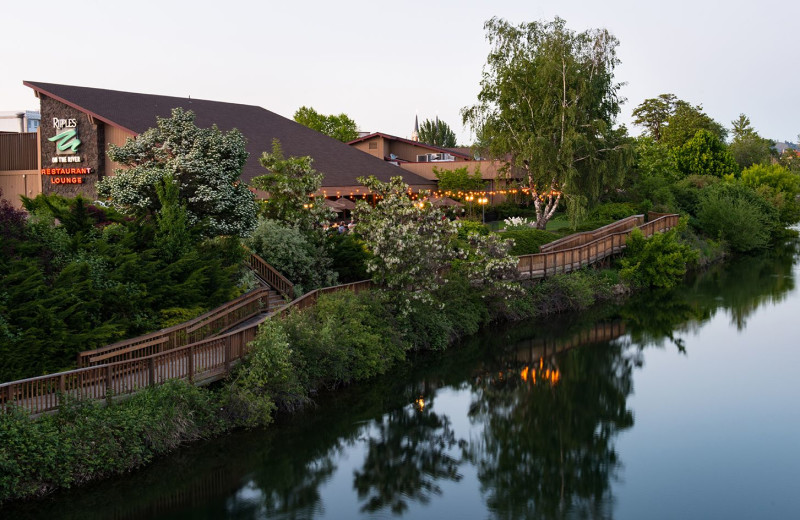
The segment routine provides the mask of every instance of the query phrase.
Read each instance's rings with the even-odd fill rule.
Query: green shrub
[[[456,222],[458,227],[458,238],[463,241],[467,239],[468,235],[475,233],[483,236],[488,235],[489,231],[488,226],[479,222],[467,220],[460,220]]]
[[[530,296],[531,300],[530,305],[536,316],[543,316],[556,313],[585,310],[599,299],[610,297],[612,290],[607,278],[596,273],[591,270],[584,270],[572,273],[556,275],[545,279],[532,287]]]
[[[301,311],[293,311],[283,322],[293,350],[292,362],[298,370],[300,381],[309,391],[319,387],[332,388],[383,373],[404,356],[405,344],[389,310],[378,292],[370,291],[355,294],[348,291],[341,291],[336,293],[320,295],[315,306]]]
[[[628,239],[624,256],[620,262],[621,267],[620,277],[636,287],[649,288],[670,288],[674,286],[682,279],[686,272],[688,264],[697,260],[697,253],[689,247],[679,242],[677,236],[677,228],[664,233],[658,233],[646,239],[640,230],[634,229]]]
[[[587,216],[587,221],[602,222],[608,224],[621,219],[637,214],[637,209],[633,204],[627,203],[613,202],[615,203],[607,203],[599,205],[590,211]]]
[[[296,370],[291,361],[292,353],[287,334],[279,320],[266,320],[259,328],[256,339],[250,344],[251,350],[241,364],[236,367],[230,376],[231,384],[226,407],[229,416],[234,422],[250,426],[263,426],[272,422],[272,416],[277,407],[290,410],[305,401],[306,392],[300,383]]]
[[[707,236],[724,239],[734,251],[745,252],[766,247],[769,243],[772,236],[778,233],[781,227],[778,210],[749,188],[738,183],[725,182],[708,187],[702,192],[697,211],[697,224]]]
[[[299,229],[275,220],[259,218],[256,228],[246,240],[248,246],[294,284],[298,295],[320,287],[325,287],[337,284],[337,274],[330,269],[332,262],[322,244],[315,244],[313,240]]]
[[[366,247],[364,241],[359,238],[357,234],[351,233],[342,234],[336,233],[328,233],[327,238],[329,245],[330,256],[332,260],[332,268],[338,275],[338,283],[348,283],[370,279],[369,275],[366,268],[367,262],[372,256]]]
[[[503,239],[514,239],[514,245],[509,252],[511,255],[522,255],[539,253],[541,245],[551,242],[559,238],[559,236],[553,233],[548,231],[531,228],[529,229],[515,229],[506,231],[501,234]]]
[[[218,405],[212,392],[179,381],[170,381],[162,385],[146,389],[126,401],[111,402],[107,405],[91,401],[72,402],[64,405],[57,415],[46,415],[34,420],[17,408],[0,415],[0,486],[0,502],[9,499],[44,494],[58,487],[68,488],[95,479],[132,470],[186,442],[218,433],[224,426],[217,416]]]

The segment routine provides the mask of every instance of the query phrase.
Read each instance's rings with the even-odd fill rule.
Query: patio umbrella
[[[344,197],[341,197],[335,201],[336,203],[341,205],[342,208],[349,210],[353,210],[356,206],[354,202]]]
[[[434,197],[429,200],[433,206],[440,207],[446,206],[453,207],[463,207],[463,204],[455,200],[447,197],[436,198]]]
[[[341,204],[337,201],[332,200],[328,199],[324,199],[324,204],[338,213],[345,211],[346,208]]]

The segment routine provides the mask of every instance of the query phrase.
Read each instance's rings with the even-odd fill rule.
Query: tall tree
[[[738,170],[737,165],[727,146],[711,131],[701,129],[689,140],[674,152],[679,171],[686,175],[708,175],[720,177],[737,174]]]
[[[537,227],[544,228],[556,210],[562,197],[566,197],[570,213],[575,216],[600,195],[602,189],[618,177],[630,157],[623,142],[624,133],[613,128],[620,104],[618,93],[621,84],[614,82],[613,73],[619,61],[616,55],[618,40],[604,28],[577,33],[566,28],[566,22],[558,17],[552,22],[522,23],[518,27],[498,18],[493,18],[484,24],[491,47],[484,70],[477,104],[462,109],[463,120],[470,125],[488,146],[490,155],[500,158],[511,156],[512,164],[524,169],[537,216]]]
[[[343,142],[348,142],[358,138],[358,129],[355,121],[343,113],[336,115],[326,115],[319,113],[311,107],[301,106],[295,113],[293,117],[296,122],[332,137]]]
[[[253,194],[239,179],[248,156],[243,135],[236,129],[224,133],[215,126],[207,130],[196,127],[194,113],[176,107],[169,118],[158,118],[156,127],[147,130],[121,147],[112,144],[108,152],[109,158],[127,167],[115,172],[115,176],[105,178],[98,185],[98,195],[109,198],[114,207],[129,213],[145,214],[159,211],[161,206],[155,187],[169,174],[178,188],[178,204],[186,206],[188,225],[193,226],[202,223],[206,236],[229,235],[245,235],[255,226],[257,209]]]
[[[729,148],[731,153],[741,169],[745,169],[755,164],[764,164],[769,163],[771,156],[772,142],[759,136],[757,132],[751,126],[749,118],[744,114],[740,114],[739,118],[732,122],[732,131],[733,137]]]
[[[662,130],[666,125],[669,118],[673,113],[677,99],[674,94],[669,93],[662,94],[655,98],[646,99],[637,108],[633,110],[634,124],[645,127],[649,135],[657,142],[661,139]]]
[[[661,141],[670,148],[678,148],[694,137],[699,130],[706,130],[712,133],[721,141],[725,141],[727,137],[727,130],[719,123],[703,112],[702,105],[693,106],[688,102],[681,100],[676,100],[673,112],[667,121],[666,127],[662,129]]]
[[[419,141],[424,143],[447,148],[456,147],[456,137],[449,125],[437,117],[435,120],[426,119],[420,124],[419,131]]]

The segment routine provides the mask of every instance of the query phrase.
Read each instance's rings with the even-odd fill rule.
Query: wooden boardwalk
[[[255,338],[258,326],[271,315],[284,313],[293,308],[302,309],[313,305],[320,294],[345,290],[358,292],[372,286],[371,280],[312,291],[288,303],[273,289],[264,287],[246,294],[193,320],[173,327],[97,349],[80,353],[78,359],[79,369],[0,384],[0,410],[16,404],[34,415],[57,410],[63,398],[100,400],[133,394],[146,387],[162,383],[170,379],[182,379],[201,384],[224,378],[232,366],[247,353],[248,344]],[[639,228],[647,236],[677,226],[678,215],[663,215],[645,224],[640,214],[591,232],[573,235],[544,246],[542,254],[519,256],[518,270],[522,279],[534,279],[570,272],[618,253],[625,247],[625,241],[633,228]],[[253,254],[248,262],[258,275],[284,294],[292,294],[291,283]]]
[[[555,275],[574,271],[619,253],[624,249],[628,237],[634,229],[639,229],[647,238],[658,232],[668,231],[678,225],[679,215],[675,214],[660,215],[656,217],[645,224],[643,215],[636,215],[591,232],[575,234],[542,246],[540,254],[520,255],[518,265],[519,276],[524,279],[539,279]]]

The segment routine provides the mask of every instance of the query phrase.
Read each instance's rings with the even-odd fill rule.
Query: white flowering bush
[[[436,290],[446,281],[445,276],[451,262],[460,252],[452,245],[458,229],[446,218],[441,210],[426,202],[414,202],[408,195],[408,186],[402,181],[402,177],[393,177],[387,184],[371,176],[367,178],[362,177],[357,180],[380,197],[374,208],[365,201],[359,200],[353,215],[358,221],[358,230],[374,257],[367,261],[367,270],[376,282],[391,290],[397,291],[401,299],[406,301],[415,299],[431,301],[430,293]]]
[[[466,254],[462,259],[456,262],[457,271],[467,278],[472,286],[485,289],[488,294],[507,297],[521,289],[518,282],[517,258],[509,254],[509,250],[513,247],[513,240],[504,240],[499,235],[492,233],[485,235],[474,233],[469,233],[466,240],[468,247]]]
[[[447,282],[446,276],[451,272],[465,277],[473,287],[484,289],[489,293],[502,293],[506,295],[516,287],[517,260],[507,253],[513,242],[491,234],[468,233],[466,240],[458,241],[458,226],[444,217],[443,212],[426,202],[414,202],[408,195],[408,187],[400,177],[392,178],[388,184],[371,177],[358,180],[380,197],[374,208],[364,201],[358,201],[354,216],[359,220],[358,230],[374,256],[368,262],[367,269],[375,281],[389,289],[397,291],[400,301],[420,300],[431,303],[431,294]]]
[[[111,145],[107,155],[112,160],[122,164],[127,168],[115,170],[115,176],[103,179],[97,186],[98,196],[109,199],[112,205],[123,212],[139,214],[156,213],[161,209],[155,186],[166,175],[170,175],[178,186],[180,203],[186,205],[188,225],[202,224],[205,236],[230,235],[246,235],[255,226],[257,211],[254,195],[239,179],[248,155],[245,148],[245,138],[237,129],[224,133],[215,126],[209,129],[201,129],[194,124],[195,114],[179,108],[173,110],[171,118],[158,118],[156,126],[129,140],[122,146]]]
[[[535,226],[535,221],[522,217],[511,217],[504,219],[505,229],[524,228],[529,228]]]

